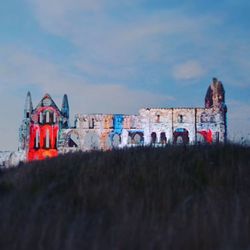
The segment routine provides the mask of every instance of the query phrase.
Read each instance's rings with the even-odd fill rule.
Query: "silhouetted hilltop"
[[[250,148],[233,145],[212,146],[170,147],[162,148],[135,148],[106,152],[97,152],[73,154],[66,155],[44,161],[34,162],[1,172],[0,177],[0,249],[34,250],[39,249],[69,249],[100,249],[104,250],[117,249],[198,249],[250,249]]]

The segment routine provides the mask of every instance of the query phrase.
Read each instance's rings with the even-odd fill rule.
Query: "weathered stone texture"
[[[143,145],[163,146],[167,144],[174,144],[183,143],[187,144],[220,142],[222,143],[226,141],[227,133],[226,115],[227,109],[225,103],[225,92],[221,82],[214,78],[207,91],[205,99],[205,108],[141,108],[138,115],[108,114],[79,114],[75,115],[74,127],[69,127],[69,106],[67,96],[64,95],[61,110],[58,109],[50,96],[44,97],[35,109],[33,109],[30,92],[28,93],[25,104],[24,117],[23,122],[20,128],[19,145],[19,149],[27,153],[33,152],[34,156],[40,150],[44,151],[48,156],[49,148],[44,149],[30,148],[35,142],[30,142],[30,138],[37,140],[40,134],[34,136],[31,132],[34,126],[41,130],[46,125],[46,129],[57,124],[59,128],[57,139],[57,146],[52,149],[57,149],[59,153],[63,153],[79,151],[100,150],[109,150],[113,148],[119,148]],[[41,109],[45,112],[54,108],[55,118],[51,123],[42,124],[39,120],[40,114],[36,111]],[[53,144],[56,139],[53,137]],[[45,139],[51,140],[46,137]]]

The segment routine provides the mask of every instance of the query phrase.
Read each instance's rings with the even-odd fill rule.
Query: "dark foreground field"
[[[97,250],[150,249],[200,249],[250,249],[250,148],[230,145],[222,146],[181,147],[155,148],[138,148],[126,150],[107,152],[97,152],[63,156],[55,159],[24,165],[16,169],[1,172],[0,177],[0,249],[34,250],[75,249]]]

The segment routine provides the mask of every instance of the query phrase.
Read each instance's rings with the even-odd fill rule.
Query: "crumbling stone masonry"
[[[224,143],[227,137],[227,127],[226,118],[227,108],[225,104],[225,92],[221,82],[214,78],[207,91],[205,99],[205,108],[144,108],[140,110],[138,115],[108,114],[76,114],[75,119],[74,126],[69,127],[69,107],[67,95],[64,95],[61,109],[59,109],[49,94],[45,95],[34,110],[33,107],[30,93],[28,92],[25,104],[24,115],[19,134],[19,151],[24,152],[28,161],[50,157],[55,157],[60,153],[64,153],[78,151],[103,150],[109,150],[113,148],[118,148],[138,146],[142,145],[163,146],[169,144]]]

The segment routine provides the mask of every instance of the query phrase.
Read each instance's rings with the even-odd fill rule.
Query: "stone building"
[[[163,146],[169,144],[223,143],[227,140],[227,124],[226,117],[227,109],[225,103],[225,92],[222,83],[214,77],[207,91],[205,98],[205,108],[141,108],[138,115],[108,114],[77,114],[75,117],[74,126],[69,127],[69,106],[67,96],[64,96],[61,109],[58,108],[52,99],[48,94],[45,95],[35,109],[33,109],[30,92],[27,95],[24,113],[24,118],[20,128],[19,145],[19,149],[25,152],[27,160],[43,159],[47,157],[57,156],[58,153],[64,153],[78,151],[103,150],[109,150],[113,148],[117,148],[152,145],[153,146]]]
[[[33,108],[30,91],[28,93],[26,99],[24,113],[24,117],[19,132],[19,151],[24,151],[28,161],[45,159],[47,157],[54,157],[58,155],[58,138],[60,130],[68,128],[69,112],[68,100],[66,95],[64,94],[61,111],[57,106],[48,93],[44,95],[44,96],[34,110]]]

